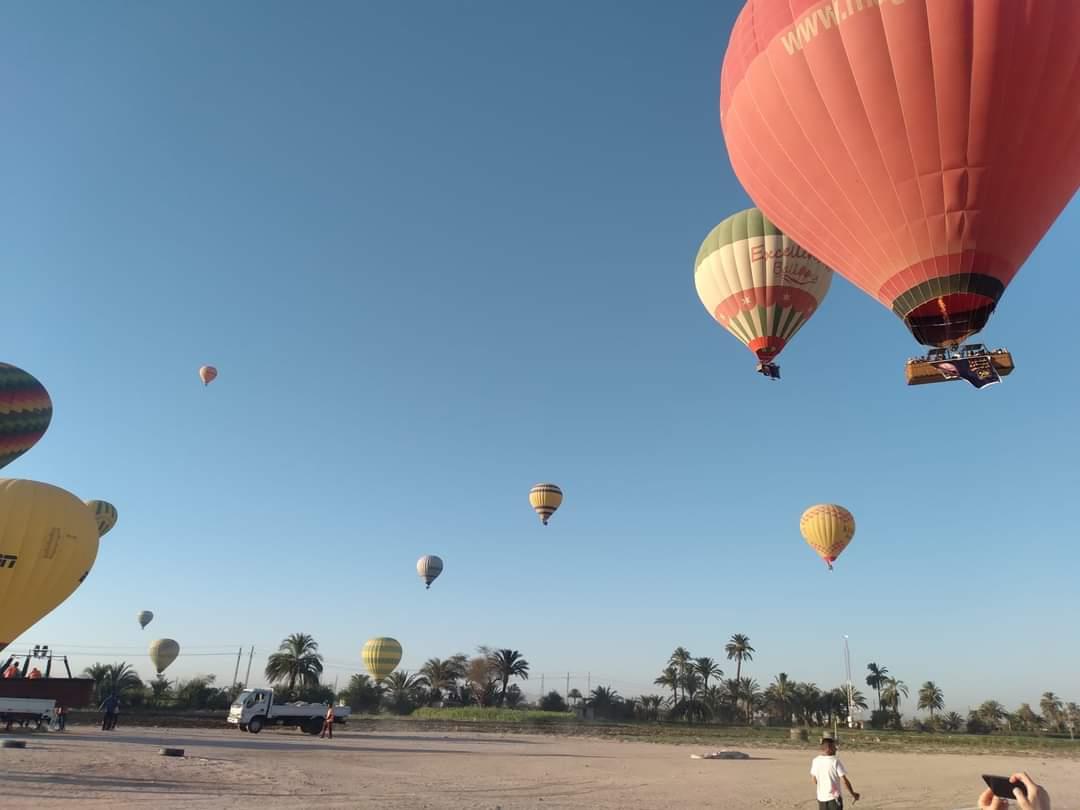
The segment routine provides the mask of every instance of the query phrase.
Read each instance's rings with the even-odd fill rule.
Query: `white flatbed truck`
[[[274,690],[262,689],[252,689],[242,691],[231,706],[227,720],[231,724],[236,725],[243,731],[258,733],[267,725],[294,726],[309,734],[315,735],[321,732],[326,714],[330,706],[325,703],[320,704],[297,702],[285,704],[274,704]],[[345,723],[352,710],[348,706],[334,706],[334,723]]]
[[[14,698],[0,697],[0,725],[4,726],[6,731],[10,731],[13,722],[33,722],[38,729],[42,724],[51,725],[54,718],[55,700],[34,698]]]

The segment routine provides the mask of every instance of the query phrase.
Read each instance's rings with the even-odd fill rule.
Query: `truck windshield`
[[[248,699],[252,696],[253,692],[248,690],[245,690],[239,694],[235,700],[232,704],[232,706],[237,707],[242,707]]]

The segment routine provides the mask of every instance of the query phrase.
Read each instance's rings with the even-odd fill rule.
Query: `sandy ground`
[[[640,810],[656,808],[816,808],[807,770],[812,752],[753,750],[749,761],[703,761],[689,759],[696,747],[520,735],[339,732],[331,742],[287,730],[267,730],[256,736],[233,730],[189,730],[119,729],[110,733],[77,726],[64,733],[12,734],[7,737],[27,740],[26,750],[0,748],[0,805],[4,808],[94,807],[273,808],[280,807],[442,809],[594,808],[598,810]],[[974,808],[982,773],[1006,773],[1025,767],[1052,792],[1054,810],[1080,810],[1080,761],[1038,757],[1014,759],[991,756],[860,753],[842,755],[863,798],[858,810],[913,808],[948,810]],[[158,756],[161,745],[185,748],[184,759]]]

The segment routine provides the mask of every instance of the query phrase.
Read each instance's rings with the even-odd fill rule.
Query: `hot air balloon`
[[[443,562],[440,557],[433,555],[425,555],[418,560],[416,567],[418,575],[422,578],[428,589],[433,581],[440,575],[443,569]]]
[[[78,586],[92,567],[98,551],[99,535],[93,514],[82,501],[67,491],[48,484],[18,479],[0,479],[0,631],[0,650],[64,601]]]
[[[154,619],[154,615],[151,611],[146,610],[138,612],[137,616],[137,620],[142,630]]]
[[[97,522],[99,533],[102,537],[110,531],[115,525],[118,519],[118,512],[115,506],[108,502],[99,500],[90,500],[85,502],[88,507],[93,510],[95,518]]]
[[[42,384],[30,374],[12,365],[0,363],[0,468],[5,466],[31,448],[46,432],[52,418],[52,404],[48,393]]]
[[[153,641],[149,648],[149,656],[155,668],[158,676],[178,657],[180,650],[179,644],[174,639],[163,638]]]
[[[1080,4],[1074,0],[1015,0],[883,1],[748,0],[733,28],[721,78],[721,122],[733,169],[753,200],[781,230],[900,317],[916,339],[927,346],[954,347],[983,328],[1010,281],[1080,185],[1080,151],[1075,144],[1080,125]]]
[[[786,236],[757,208],[750,208],[727,218],[711,231],[702,244],[695,261],[694,282],[701,301],[711,316],[758,356],[760,372],[774,379],[779,379],[779,370],[774,361],[785,346],[819,307],[828,291],[832,276],[831,270]]]
[[[802,515],[800,521],[800,530],[805,540],[826,563],[831,571],[832,564],[852,540],[855,532],[855,522],[851,513],[844,507],[833,504],[818,504],[807,509]]]
[[[199,370],[199,374],[200,378],[204,384],[206,386],[218,376],[218,370],[213,366],[202,366]]]
[[[550,518],[562,503],[563,497],[562,491],[557,485],[550,483],[541,483],[532,487],[529,493],[529,503],[541,519],[543,524],[547,525]]]
[[[372,676],[376,682],[380,682],[393,672],[400,662],[402,655],[402,649],[400,644],[397,640],[387,637],[376,637],[367,641],[362,650],[362,659],[365,667]]]

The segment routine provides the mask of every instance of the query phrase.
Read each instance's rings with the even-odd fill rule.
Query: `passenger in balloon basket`
[[[780,370],[777,364],[771,363],[760,362],[757,367],[757,372],[771,379],[776,380],[780,380]]]

